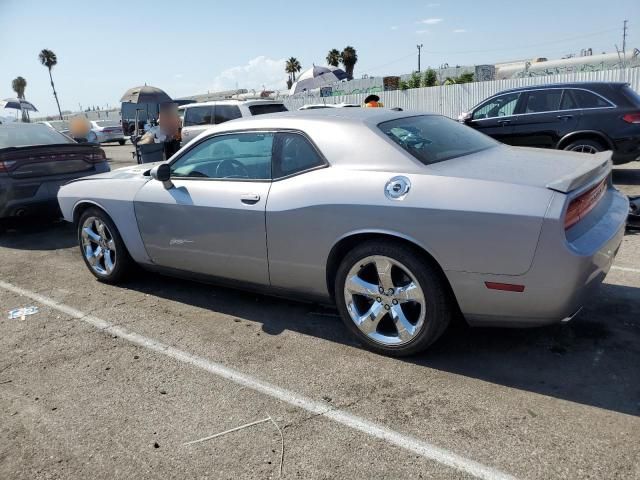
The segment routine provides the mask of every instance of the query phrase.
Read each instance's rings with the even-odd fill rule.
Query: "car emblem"
[[[397,176],[392,178],[386,183],[385,188],[385,194],[389,199],[394,200],[402,200],[409,193],[411,186],[411,182],[407,177],[401,176]]]

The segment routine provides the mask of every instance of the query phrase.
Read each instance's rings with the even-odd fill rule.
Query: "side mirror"
[[[472,113],[470,112],[466,112],[468,113],[463,113],[459,115],[458,120],[460,123],[464,123],[467,124],[471,121],[472,117]]]
[[[162,182],[165,189],[173,188],[173,184],[170,179],[171,177],[171,172],[170,167],[167,163],[163,163],[156,166],[150,171],[150,176],[155,180]]]

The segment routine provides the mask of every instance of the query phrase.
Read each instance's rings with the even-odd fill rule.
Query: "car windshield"
[[[377,126],[393,141],[421,162],[427,165],[480,151],[497,146],[498,142],[475,130],[445,117],[433,115],[407,117],[382,123]]]
[[[286,107],[282,104],[266,104],[262,105],[252,105],[248,107],[252,115],[259,115],[264,114],[284,112],[288,111]]]
[[[57,121],[50,121],[49,123],[52,127],[58,131],[67,130],[69,129],[69,122],[65,120],[59,120]]]
[[[7,128],[0,127],[0,148],[19,147],[23,146],[57,144],[75,143],[72,139],[44,125],[27,125],[16,127],[12,126]]]
[[[118,121],[110,120],[101,120],[95,122],[98,126],[103,127],[119,127],[120,125]]]

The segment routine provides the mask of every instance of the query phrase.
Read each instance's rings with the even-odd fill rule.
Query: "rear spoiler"
[[[612,151],[606,151],[590,155],[584,154],[585,159],[577,169],[565,176],[551,182],[545,186],[549,189],[563,193],[567,193],[587,183],[593,179],[602,177],[611,170],[611,165]]]

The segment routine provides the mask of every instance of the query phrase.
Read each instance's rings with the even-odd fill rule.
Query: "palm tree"
[[[23,77],[19,76],[12,80],[12,88],[16,94],[19,100],[25,98],[24,93],[27,85],[27,81]],[[28,112],[21,108],[22,120],[24,122],[29,122]]]
[[[301,71],[301,65],[299,61],[294,57],[290,57],[287,61],[286,64],[285,71],[290,74],[290,76],[292,83],[296,81],[296,73]]]
[[[56,101],[59,112],[60,120],[63,119],[57,95],[52,77],[51,69],[57,64],[57,58],[56,54],[52,51],[47,49],[43,49],[39,54],[39,58],[40,62],[43,66],[47,67],[50,77],[51,84]]]
[[[353,73],[354,67],[358,59],[356,50],[351,46],[346,46],[340,55],[341,62],[345,68],[345,72],[349,80],[353,80]]]
[[[327,64],[334,67],[338,67],[341,59],[340,52],[336,49],[334,48],[329,51],[326,58]]]

